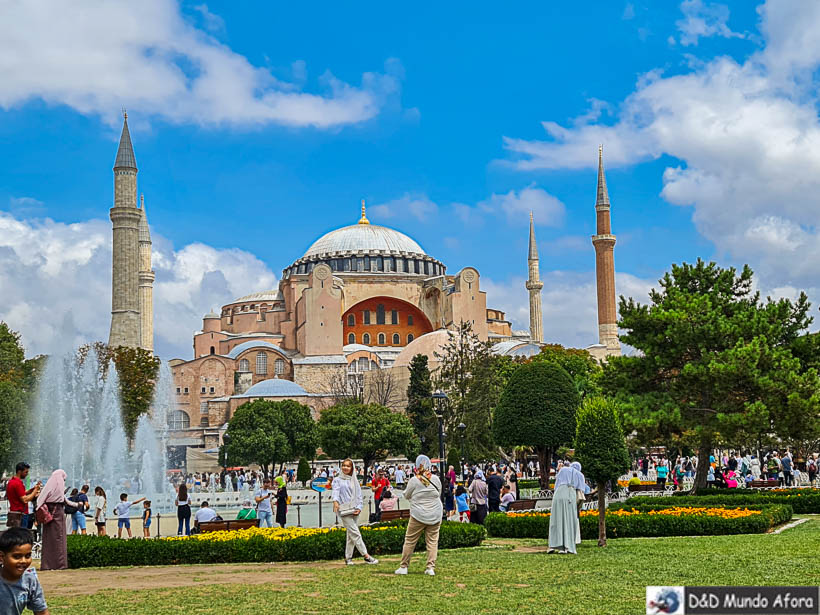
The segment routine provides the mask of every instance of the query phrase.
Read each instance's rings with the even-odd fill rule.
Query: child
[[[467,491],[462,484],[457,487],[455,499],[460,522],[464,521],[465,513],[468,522],[470,519],[470,514],[469,505],[467,499]]]
[[[33,540],[31,531],[20,527],[12,527],[0,535],[0,583],[4,586],[0,591],[0,613],[22,613],[27,607],[37,615],[45,615],[49,613],[42,589],[35,571],[31,566]]]
[[[143,501],[146,498],[141,498],[132,502],[127,501],[128,496],[127,493],[120,493],[120,503],[115,506],[114,512],[118,517],[118,538],[122,538],[122,531],[124,527],[127,531],[129,539],[132,537],[129,514],[130,514],[130,507]]]
[[[503,512],[507,512],[510,503],[515,501],[515,496],[511,492],[509,485],[504,485],[501,490],[500,511]]]
[[[143,505],[144,507],[142,516],[143,526],[143,530],[144,538],[150,538],[150,529],[152,513],[151,510],[151,501],[145,500]]]

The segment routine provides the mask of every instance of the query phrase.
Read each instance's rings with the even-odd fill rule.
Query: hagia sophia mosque
[[[537,355],[543,343],[539,262],[532,217],[530,221],[527,288],[530,296],[530,331],[513,331],[503,312],[488,306],[479,271],[471,266],[449,274],[445,264],[425,252],[415,240],[397,230],[369,222],[363,201],[358,222],[329,232],[312,243],[304,253],[284,269],[277,289],[258,289],[204,316],[201,329],[193,333],[193,358],[170,360],[174,380],[176,407],[169,418],[169,449],[173,457],[184,458],[187,449],[211,449],[217,446],[235,408],[252,399],[296,400],[310,407],[316,417],[337,400],[339,386],[363,390],[375,374],[389,374],[397,394],[393,406],[404,409],[410,361],[417,353],[427,355],[432,370],[438,365],[436,356],[462,322],[469,322],[478,338],[491,343],[493,353],[520,356]],[[137,203],[137,168],[126,115],[114,168],[115,196],[110,215],[113,224],[112,317],[109,344],[140,347],[153,351],[153,325],[151,243],[144,203]],[[616,321],[613,250],[616,237],[611,233],[609,200],[600,150],[596,207],[597,233],[592,239],[596,254],[599,341],[587,348],[599,360],[620,352]]]

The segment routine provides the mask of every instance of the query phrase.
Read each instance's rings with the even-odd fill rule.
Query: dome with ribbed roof
[[[356,224],[337,229],[326,234],[313,243],[305,253],[303,257],[319,256],[345,252],[361,253],[414,254],[425,255],[424,251],[419,244],[408,236],[396,230],[381,226],[366,224]]]
[[[302,396],[308,395],[304,388],[298,384],[292,381],[283,379],[270,379],[259,382],[252,386],[244,393],[237,397],[279,397]]]
[[[236,303],[251,301],[279,301],[283,299],[282,293],[277,289],[270,290],[253,293],[239,298],[233,302]]]

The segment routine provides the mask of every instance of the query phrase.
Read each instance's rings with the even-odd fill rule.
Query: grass
[[[408,577],[393,576],[398,560],[396,556],[385,557],[379,566],[342,567],[334,564],[248,564],[247,570],[269,570],[270,582],[256,585],[230,584],[144,590],[107,589],[88,596],[46,596],[53,612],[97,612],[112,615],[175,613],[258,615],[260,610],[299,613],[365,614],[370,613],[531,613],[573,615],[597,612],[615,615],[644,612],[645,585],[818,585],[820,574],[815,561],[820,545],[820,518],[814,516],[807,522],[779,534],[684,538],[610,539],[607,548],[598,548],[593,541],[583,541],[576,556],[546,555],[544,539],[490,539],[480,548],[440,551],[435,579],[422,575],[424,553],[415,553]],[[128,569],[84,569],[89,576],[111,575],[112,585],[127,585]],[[168,575],[182,574],[201,578],[196,566],[164,567]],[[279,575],[288,579],[276,582]]]

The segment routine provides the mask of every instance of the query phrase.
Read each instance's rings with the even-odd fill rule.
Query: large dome
[[[366,224],[356,224],[337,229],[326,234],[313,243],[305,253],[303,257],[319,256],[343,252],[366,253],[380,253],[397,254],[401,253],[425,255],[424,251],[417,242],[401,232],[382,226]]]

